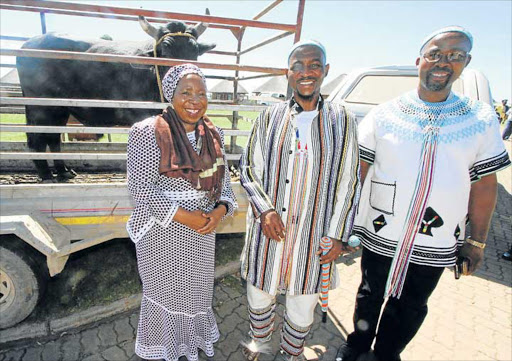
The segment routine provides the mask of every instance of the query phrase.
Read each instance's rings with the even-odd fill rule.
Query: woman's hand
[[[199,230],[206,226],[209,221],[203,217],[203,212],[199,210],[188,211],[180,207],[174,216],[174,220],[189,227],[190,228],[200,233]]]
[[[227,207],[223,205],[220,205],[209,213],[202,213],[202,217],[208,222],[203,227],[197,230],[197,232],[204,235],[214,232],[222,219],[222,218],[227,212]]]

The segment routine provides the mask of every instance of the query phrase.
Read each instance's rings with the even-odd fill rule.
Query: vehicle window
[[[418,80],[417,76],[395,76],[369,75],[363,77],[346,98],[345,101],[349,103],[355,103],[372,104],[377,105],[390,100],[404,93],[416,88]],[[462,83],[459,78],[452,86],[452,90],[457,92],[462,93]]]

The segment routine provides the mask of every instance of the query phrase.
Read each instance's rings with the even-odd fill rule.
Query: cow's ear
[[[198,46],[198,55],[201,55],[205,53],[210,50],[214,49],[216,46],[216,44],[209,44],[199,43]]]

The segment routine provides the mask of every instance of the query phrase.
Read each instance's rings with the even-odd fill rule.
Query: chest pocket
[[[370,204],[372,208],[383,213],[390,215],[394,215],[395,200],[396,194],[396,182],[392,183],[388,183],[382,182],[375,180],[371,180],[370,197]]]

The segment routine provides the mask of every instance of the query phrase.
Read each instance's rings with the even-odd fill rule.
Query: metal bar
[[[37,126],[15,125],[0,125],[0,130],[3,132],[12,132],[35,133],[43,133],[47,134],[52,133],[87,133],[98,133],[121,134],[129,134],[130,128],[89,127],[71,126]]]
[[[44,133],[48,134],[53,133],[77,133],[94,134],[98,133],[113,134],[128,134],[131,128],[127,127],[96,127],[74,126],[38,126],[16,125],[0,125],[0,129],[2,132],[39,133]],[[226,129],[223,133],[227,136],[248,136],[251,131],[245,130]],[[219,115],[218,116],[230,116],[228,115]]]
[[[102,13],[109,13],[123,15],[141,15],[147,17],[165,18],[201,22],[216,23],[220,24],[233,25],[289,31],[295,32],[295,25],[279,23],[274,23],[215,16],[187,14],[174,12],[162,11],[157,11],[129,8],[98,5],[89,5],[83,4],[51,1],[25,0],[1,0],[5,5],[17,5],[55,9],[59,9],[83,11]]]
[[[253,20],[257,20],[259,19],[270,11],[275,7],[280,4],[283,0],[276,0],[267,6],[255,16],[254,15]]]
[[[169,105],[166,103],[148,102],[138,101],[132,102],[128,101],[106,100],[89,100],[69,99],[47,98],[22,98],[0,97],[0,104],[5,105],[25,105],[48,106],[60,106],[83,107],[112,108],[127,108],[150,109],[163,109]]]
[[[299,0],[299,4],[298,8],[297,19],[295,30],[295,34],[294,43],[296,43],[300,40],[302,28],[304,11],[305,5],[305,0]]]
[[[19,41],[25,41],[29,39],[30,38],[25,37],[13,36],[0,35],[0,39],[4,40]]]
[[[234,81],[234,77],[226,76],[209,75],[206,75],[204,76],[208,79],[218,79]]]
[[[0,9],[10,10],[14,11],[18,11],[41,12],[49,14],[56,14],[73,16],[92,17],[110,19],[124,20],[133,21],[138,21],[138,16],[122,15],[106,14],[86,12],[74,11],[67,10],[51,9],[37,7],[33,7],[10,5],[6,5],[2,3],[0,5]],[[151,17],[145,17],[149,22],[160,23],[168,23],[171,19],[165,18],[167,19]],[[238,29],[238,26],[234,26],[214,24],[210,24],[209,27],[213,28],[224,29]],[[187,24],[196,24],[196,22],[184,22]]]
[[[0,152],[0,159],[9,160],[25,160],[29,159],[34,160],[102,160],[116,160],[123,161],[127,159],[126,153],[49,153],[27,152]],[[227,160],[237,160],[240,158],[241,154],[226,154]]]
[[[241,57],[241,52],[242,40],[246,29],[244,26],[237,35],[237,49],[236,64],[239,65]],[[239,71],[236,69],[233,84],[233,101],[236,105],[238,102],[238,83]],[[238,111],[233,111],[232,115],[231,126],[232,129],[237,129],[238,123]],[[233,152],[236,148],[236,137],[232,137],[230,145],[230,151]]]
[[[0,49],[0,55],[6,56],[9,55],[21,57],[32,57],[58,59],[109,62],[114,62],[136,64],[171,66],[187,63],[191,63],[196,65],[201,68],[255,72],[259,72],[275,74],[286,74],[286,69],[263,67],[244,65],[210,63],[187,60],[155,58],[150,58],[138,56],[128,56],[116,55],[96,54],[76,52],[66,51],[55,51],[24,49]]]
[[[126,160],[126,153],[50,153],[28,152],[0,152],[0,159],[19,160],[24,160],[28,159],[37,160]]]
[[[0,64],[0,67],[15,68],[16,68],[16,64]]]
[[[221,55],[231,56],[235,56],[238,54],[235,52],[223,51],[219,51],[211,50],[206,53],[210,54]]]
[[[168,103],[149,102],[137,101],[98,100],[65,99],[53,98],[24,98],[0,97],[0,105],[25,105],[48,106],[62,106],[85,107],[114,108],[128,108],[151,109],[162,109],[168,106]],[[219,104],[208,104],[208,110],[227,110],[252,111],[259,112],[265,109],[267,106],[257,105],[241,105]]]
[[[46,32],[46,23],[45,16],[44,12],[40,12],[40,18],[41,24],[42,34],[46,34],[47,30]]]
[[[292,32],[285,32],[278,35],[268,38],[265,40],[261,42],[242,50],[240,54],[242,55],[251,51],[258,48],[278,40],[293,34]]]
[[[272,74],[263,74],[261,75],[257,75],[253,76],[243,77],[238,79],[239,81],[246,80],[261,78],[269,77],[273,77],[276,75]]]

